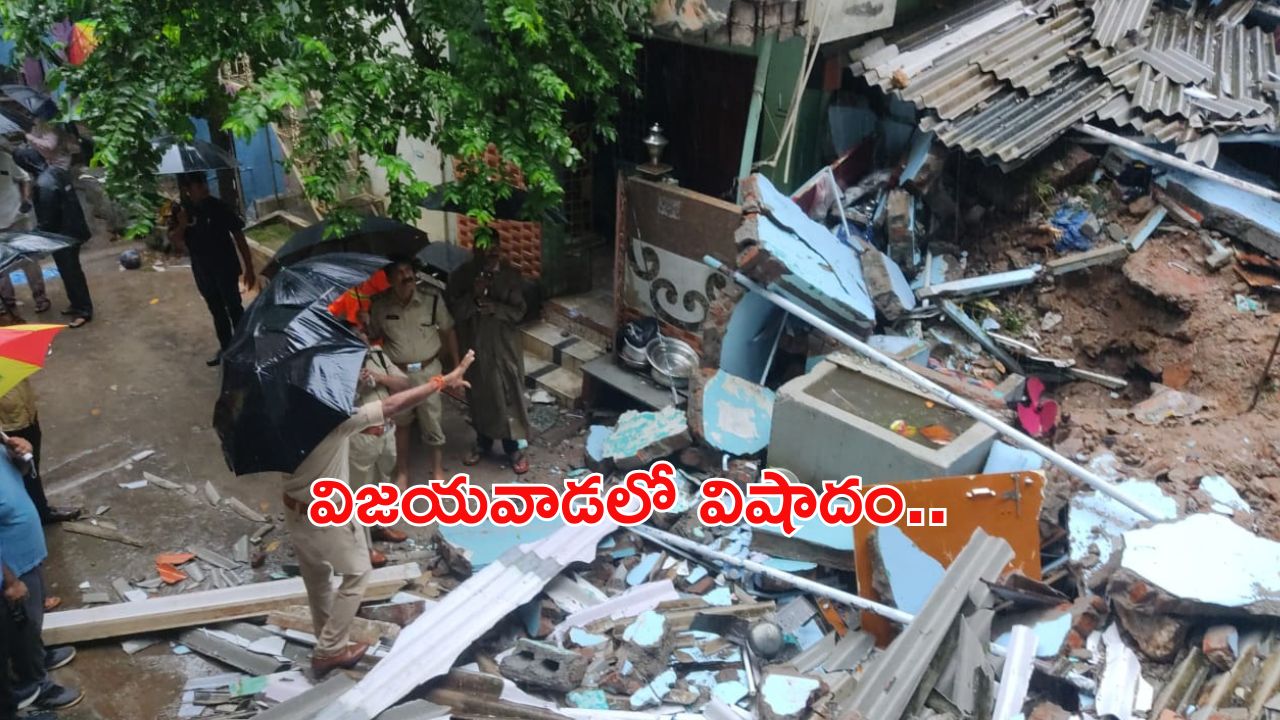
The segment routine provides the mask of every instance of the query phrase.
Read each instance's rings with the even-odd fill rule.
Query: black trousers
[[[24,478],[25,489],[36,507],[42,521],[48,521],[49,505],[43,487],[39,472],[40,466],[42,432],[37,420],[31,426],[6,433],[9,435],[25,439],[32,444],[34,472],[29,472]]]
[[[509,456],[514,456],[519,450],[519,444],[517,440],[504,438],[501,442],[504,452]],[[481,450],[488,451],[493,446],[493,438],[481,434],[477,434],[477,445]]]
[[[80,256],[81,247],[78,245],[54,252],[52,256],[62,280],[69,303],[71,312],[76,316],[88,319],[92,318],[94,309],[85,274],[81,265]]]
[[[17,698],[14,693],[14,688],[10,670],[17,633],[15,629],[11,627],[12,623],[6,601],[0,600],[0,720],[15,720],[17,712]]]
[[[3,696],[4,687],[0,685],[0,719],[5,717],[3,708],[10,702],[16,703],[16,698],[24,697],[36,689],[47,690],[52,683],[45,668],[46,650],[41,637],[43,625],[45,591],[42,565],[30,570],[19,578],[28,588],[28,596],[22,603],[26,617],[21,626],[14,622],[7,602],[3,603],[3,617],[0,621],[0,633],[8,638],[9,662],[17,682],[9,693],[10,699]]]
[[[225,350],[230,343],[235,326],[243,315],[243,308],[239,288],[240,269],[239,265],[192,257],[192,271],[197,288],[207,305],[213,320],[220,347]]]

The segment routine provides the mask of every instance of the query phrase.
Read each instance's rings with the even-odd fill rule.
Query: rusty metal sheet
[[[911,542],[945,568],[960,554],[976,529],[1006,540],[1013,549],[1014,558],[1008,569],[1038,581],[1041,577],[1039,517],[1044,491],[1044,477],[1041,472],[1029,472],[945,477],[892,483],[904,493],[907,508],[947,508],[948,515],[946,527],[912,526],[902,522],[898,527]],[[873,576],[875,571],[869,546],[874,526],[865,522],[854,525],[854,559],[859,595],[878,601],[882,600],[874,587]],[[869,612],[862,615],[863,629],[875,635],[880,645],[885,645],[893,636],[893,626]]]

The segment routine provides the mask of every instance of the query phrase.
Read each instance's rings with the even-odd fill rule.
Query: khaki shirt
[[[403,365],[428,361],[439,355],[442,347],[441,333],[451,330],[455,325],[442,294],[436,288],[419,286],[409,304],[405,305],[390,291],[380,294],[372,301],[370,311],[370,336],[382,340],[385,353],[392,362]]]
[[[407,377],[404,372],[389,359],[381,348],[374,347],[369,350],[365,359],[364,368],[372,373],[376,373],[396,377]],[[371,402],[380,402],[391,395],[391,391],[385,386],[381,384],[376,384],[371,388],[366,386],[361,388],[357,398],[357,404],[362,406]]]
[[[36,422],[37,416],[36,396],[33,389],[28,381],[24,380],[0,399],[0,430],[7,432],[17,431],[31,426]]]
[[[349,453],[351,436],[385,423],[380,400],[364,404],[349,418],[328,434],[308,455],[293,473],[284,475],[284,492],[294,495],[297,500],[310,501],[310,486],[317,479],[331,478],[349,482],[350,477]]]

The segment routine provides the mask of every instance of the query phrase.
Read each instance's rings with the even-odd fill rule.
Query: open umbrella
[[[5,395],[20,383],[43,366],[53,338],[58,332],[66,329],[67,325],[37,324],[23,324],[0,327],[0,397]]]
[[[434,187],[432,191],[420,201],[419,205],[424,209],[465,214],[468,209],[449,200],[447,194],[451,183],[443,183]],[[512,188],[511,196],[497,201],[495,208],[495,218],[500,219],[507,219],[512,220],[521,219],[521,213],[528,196],[527,191],[517,188]]]
[[[361,284],[386,263],[385,258],[351,253],[339,253],[306,259],[280,270],[247,310],[222,358],[221,392],[215,406],[214,421],[228,466],[236,475],[293,471],[324,437],[352,414],[360,369],[367,349],[365,343],[326,308],[341,292]]]
[[[472,256],[472,250],[452,243],[435,242],[424,248],[416,257],[422,264],[447,276],[470,260]]]
[[[18,106],[28,114],[35,118],[46,121],[51,120],[58,115],[57,105],[52,97],[26,85],[12,84],[0,85],[0,91],[6,100]]]
[[[329,222],[318,223],[297,232],[276,252],[274,258],[263,271],[264,277],[272,277],[281,266],[289,266],[305,258],[340,252],[354,252],[375,255],[392,259],[411,259],[431,242],[426,233],[415,227],[389,218],[374,216],[363,216],[355,229],[338,235],[329,236]]]
[[[0,135],[8,135],[23,134],[27,132],[31,129],[33,124],[30,119],[25,117],[19,112],[0,106]]]
[[[60,250],[72,247],[77,244],[75,240],[67,236],[39,231],[0,231],[0,274],[6,273],[25,260],[38,260]]]
[[[180,140],[172,136],[165,136],[151,140],[153,145],[164,151],[155,174],[166,175],[236,168],[236,160],[220,148],[206,141],[197,139],[187,140]]]

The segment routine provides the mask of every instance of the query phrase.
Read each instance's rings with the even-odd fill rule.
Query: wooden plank
[[[264,616],[276,609],[306,602],[306,590],[300,577],[286,580],[177,595],[150,598],[144,601],[53,612],[44,616],[43,640],[48,645],[61,645]],[[415,564],[392,566],[374,570],[365,595],[366,600],[384,600],[391,597],[406,584],[421,577],[421,569]]]
[[[141,541],[126,535],[120,531],[93,524],[88,522],[68,522],[61,525],[65,531],[129,545],[136,547],[143,547],[144,545]]]
[[[376,621],[358,617],[352,622],[350,637],[352,641],[376,646],[383,637],[392,642],[398,637],[401,627],[388,622]],[[267,623],[283,629],[292,629],[310,633],[315,631],[309,607],[302,605],[294,605],[270,612],[267,617]]]

